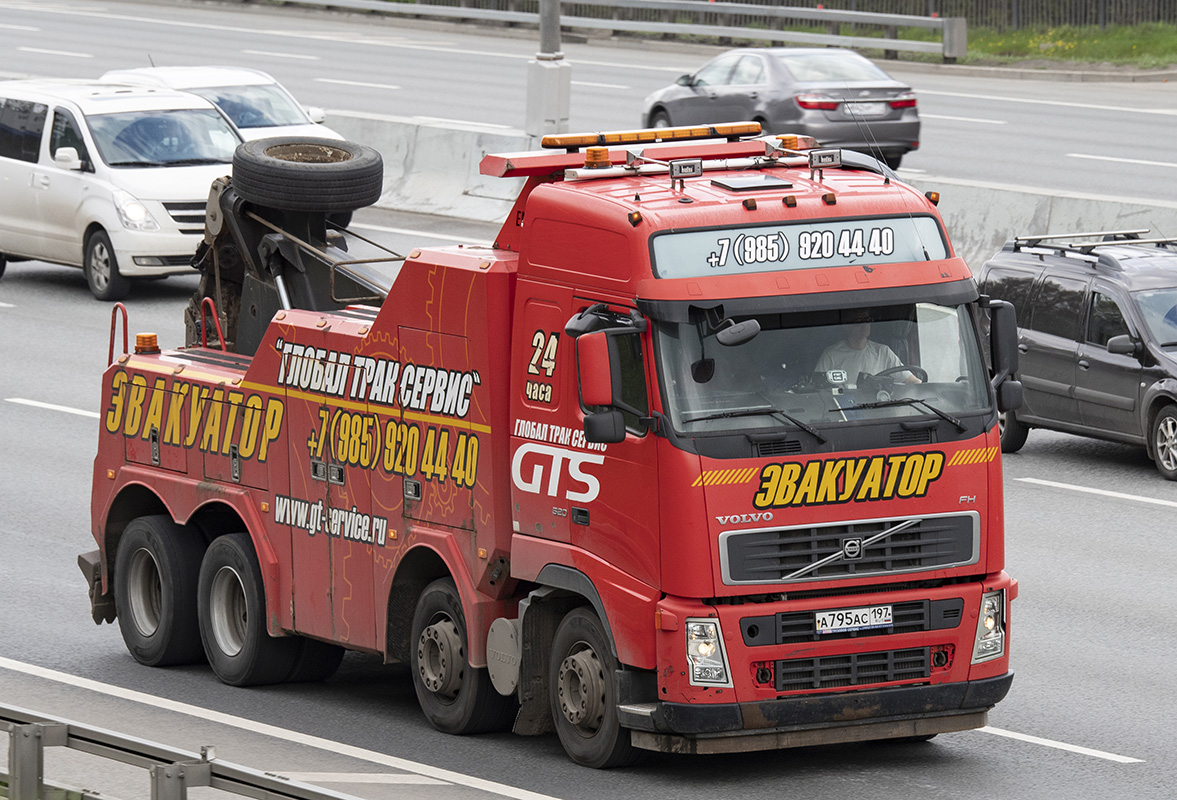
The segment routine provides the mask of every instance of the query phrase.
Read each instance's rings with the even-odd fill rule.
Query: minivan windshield
[[[689,436],[784,427],[818,430],[855,423],[898,421],[927,416],[958,423],[960,416],[989,409],[988,379],[968,307],[921,302],[913,304],[799,313],[763,314],[724,321],[709,312],[699,312],[687,323],[657,322],[655,330],[667,412],[675,429]],[[724,346],[716,335],[732,324],[754,320],[761,331],[742,343]]]
[[[263,85],[247,85],[193,88],[188,90],[214,103],[241,129],[298,125],[308,124],[306,115],[294,100],[275,84]]]
[[[236,146],[242,141],[223,116],[214,109],[195,109],[135,111],[93,115],[87,117],[99,154],[104,162],[111,167],[158,167],[223,163],[230,165]]]

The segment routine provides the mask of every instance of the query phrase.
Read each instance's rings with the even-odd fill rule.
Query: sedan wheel
[[[1159,472],[1168,480],[1177,480],[1177,406],[1169,405],[1162,409],[1155,419],[1153,426],[1153,445],[1155,462]]]

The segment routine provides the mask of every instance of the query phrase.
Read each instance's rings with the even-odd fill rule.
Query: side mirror
[[[1121,334],[1110,338],[1106,345],[1107,351],[1112,354],[1133,355],[1137,355],[1139,345],[1128,334]]]
[[[1018,336],[1015,310],[1010,302],[999,300],[990,300],[989,308],[991,318],[990,331],[990,339],[994,385],[998,384],[1016,371],[1018,363]]]
[[[688,87],[692,85],[692,75],[686,74],[681,76],[676,80],[676,84],[682,86],[686,86]]]
[[[69,170],[80,171],[83,169],[83,164],[75,147],[60,147],[54,153],[54,163],[61,168]]]
[[[1007,412],[1015,410],[1021,407],[1023,403],[1023,388],[1021,382],[1016,380],[1008,379],[1002,382],[997,388],[996,398],[997,402],[998,410],[1002,412]]]
[[[322,108],[316,107],[304,107],[306,112],[311,121],[318,124],[324,122],[326,118],[325,112]]]
[[[610,336],[602,330],[581,335],[576,339],[579,363],[579,377],[582,400],[586,406],[612,406],[616,396],[614,374],[612,365]]]
[[[585,417],[584,424],[585,440],[590,443],[613,444],[623,442],[626,437],[626,431],[623,413],[617,409],[610,409],[606,411],[591,414]]]

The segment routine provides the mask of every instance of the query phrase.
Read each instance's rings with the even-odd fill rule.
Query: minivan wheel
[[[1177,406],[1168,405],[1159,412],[1154,420],[1152,428],[1152,437],[1153,453],[1156,466],[1161,475],[1168,480],[1177,480]]]
[[[670,117],[666,111],[660,109],[651,116],[650,121],[651,128],[663,128],[670,127],[671,125]]]
[[[1017,452],[1024,444],[1027,438],[1028,432],[1027,426],[1020,422],[1012,412],[999,412],[1000,439],[1001,451],[1007,453]]]
[[[130,288],[129,281],[120,273],[115,252],[108,236],[103,230],[97,230],[86,239],[84,254],[84,272],[91,292],[98,300],[107,301],[118,300],[126,296]]]

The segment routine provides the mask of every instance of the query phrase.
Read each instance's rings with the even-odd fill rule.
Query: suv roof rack
[[[1156,245],[1177,244],[1177,238],[1171,237],[1141,238],[1141,235],[1149,233],[1149,229],[1129,229],[1127,230],[1087,232],[1060,234],[1048,234],[1019,236],[1014,238],[1011,249],[1018,250],[1025,248],[1038,248],[1042,247],[1062,253],[1071,252],[1089,256],[1097,247],[1119,244],[1152,244]],[[1059,241],[1100,237],[1099,241],[1087,242]]]

